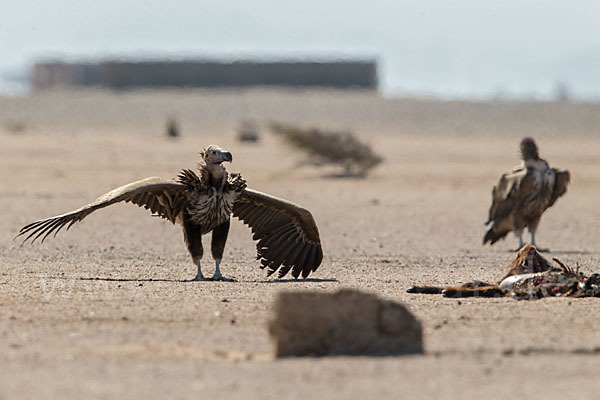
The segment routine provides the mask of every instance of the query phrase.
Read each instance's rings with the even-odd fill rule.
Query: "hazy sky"
[[[365,1],[349,0],[338,1],[230,0],[209,1],[187,0],[154,1],[146,0],[0,0],[0,77],[8,78],[24,69],[39,57],[64,56],[75,59],[121,56],[189,57],[206,55],[219,57],[254,56],[290,57],[306,55],[329,56],[373,56],[379,59],[382,88],[386,94],[435,94],[449,97],[488,96],[499,91],[509,95],[549,95],[556,81],[566,81],[576,95],[600,97],[600,0],[508,0],[496,1],[474,0]]]

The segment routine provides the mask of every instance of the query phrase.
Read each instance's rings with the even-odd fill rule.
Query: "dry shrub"
[[[26,129],[26,125],[24,122],[18,121],[10,121],[6,123],[5,124],[5,128],[9,133],[16,134],[21,134],[25,133]]]
[[[316,165],[333,164],[341,166],[344,172],[338,176],[353,177],[365,177],[370,169],[381,163],[383,159],[374,152],[368,144],[362,142],[350,132],[329,132],[314,128],[303,129],[295,126],[276,123],[272,123],[271,128],[273,132],[281,137],[291,145],[308,153],[310,157],[310,162]]]
[[[179,125],[176,120],[177,119],[170,117],[172,118],[168,118],[166,125],[166,136],[172,138],[176,138],[180,136],[181,134],[180,130]]]
[[[260,138],[258,133],[259,129],[258,125],[255,121],[251,120],[243,120],[239,125],[237,130],[238,134],[237,137],[238,141],[242,142],[253,143],[257,143]]]

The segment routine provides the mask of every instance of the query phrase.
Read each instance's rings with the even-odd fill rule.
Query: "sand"
[[[509,299],[454,299],[405,293],[410,284],[455,284],[475,279],[497,281],[513,259],[517,240],[511,236],[492,247],[481,245],[491,189],[501,173],[518,163],[518,140],[529,134],[537,139],[542,156],[555,166],[571,170],[572,182],[568,192],[541,220],[537,241],[563,262],[590,272],[600,272],[600,164],[599,105],[548,103],[470,103],[412,99],[388,100],[368,92],[258,90],[243,91],[65,92],[0,99],[0,319],[0,398],[221,398],[236,399],[455,398],[492,397],[538,398],[593,397],[600,388],[596,375],[600,367],[600,302],[596,299],[557,298],[520,302]],[[231,151],[235,160],[227,169],[242,172],[250,187],[300,203],[311,210],[319,226],[325,255],[323,263],[311,280],[271,279],[259,267],[248,228],[234,220],[221,270],[238,282],[186,282],[196,271],[184,247],[181,229],[129,204],[116,205],[95,214],[43,244],[21,246],[13,237],[24,224],[75,209],[117,186],[149,176],[175,177],[180,169],[194,167],[199,149],[214,142]],[[344,357],[273,360],[266,326],[275,294],[287,290],[335,291],[350,286],[405,304],[424,325],[425,355],[401,357]],[[317,168],[302,162],[304,158],[263,129],[260,144],[250,145],[235,141],[235,126],[249,116],[264,125],[273,120],[334,129],[353,129],[383,156],[386,161],[365,180],[329,178],[336,168]],[[171,141],[162,134],[168,115],[179,119],[183,137]],[[208,273],[214,265],[208,253],[203,260]],[[24,131],[14,133],[14,123],[23,123]]]

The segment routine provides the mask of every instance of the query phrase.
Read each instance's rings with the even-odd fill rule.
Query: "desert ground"
[[[600,390],[600,299],[549,298],[537,301],[517,301],[507,298],[457,300],[405,293],[410,284],[456,284],[476,279],[494,281],[503,276],[514,255],[517,240],[513,235],[491,247],[481,245],[493,185],[502,173],[518,164],[518,143],[522,136],[535,136],[542,156],[554,166],[570,170],[572,178],[568,193],[543,216],[536,240],[555,257],[586,272],[600,272],[600,104],[442,101],[430,99],[387,99],[371,92],[251,89],[214,91],[53,92],[0,98],[0,368],[0,399],[55,398],[156,398],[251,399],[442,398],[593,398]],[[307,280],[268,278],[255,259],[255,247],[247,227],[233,220],[222,266],[223,273],[238,282],[189,282],[196,270],[187,253],[180,227],[149,216],[147,211],[125,203],[101,210],[42,244],[22,245],[14,237],[26,223],[76,209],[115,187],[147,176],[175,177],[181,168],[194,168],[199,150],[213,142],[231,151],[235,160],[227,169],[240,172],[252,188],[295,201],[311,210],[318,224],[325,255],[321,267]],[[293,290],[337,291],[341,288],[357,288],[406,305],[424,325],[425,355],[391,357],[338,357],[273,359],[267,328],[273,301],[278,292]],[[269,121],[352,131],[365,140],[386,160],[365,179],[332,179],[335,167],[318,168],[267,131]],[[236,126],[246,117],[261,123],[261,141],[255,145],[236,141]],[[163,135],[168,116],[178,119],[183,136],[174,140]],[[214,262],[205,250],[204,267],[210,273]]]

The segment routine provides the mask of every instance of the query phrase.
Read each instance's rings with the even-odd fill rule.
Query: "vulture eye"
[[[213,155],[216,154],[216,151],[213,150],[212,153]]]

